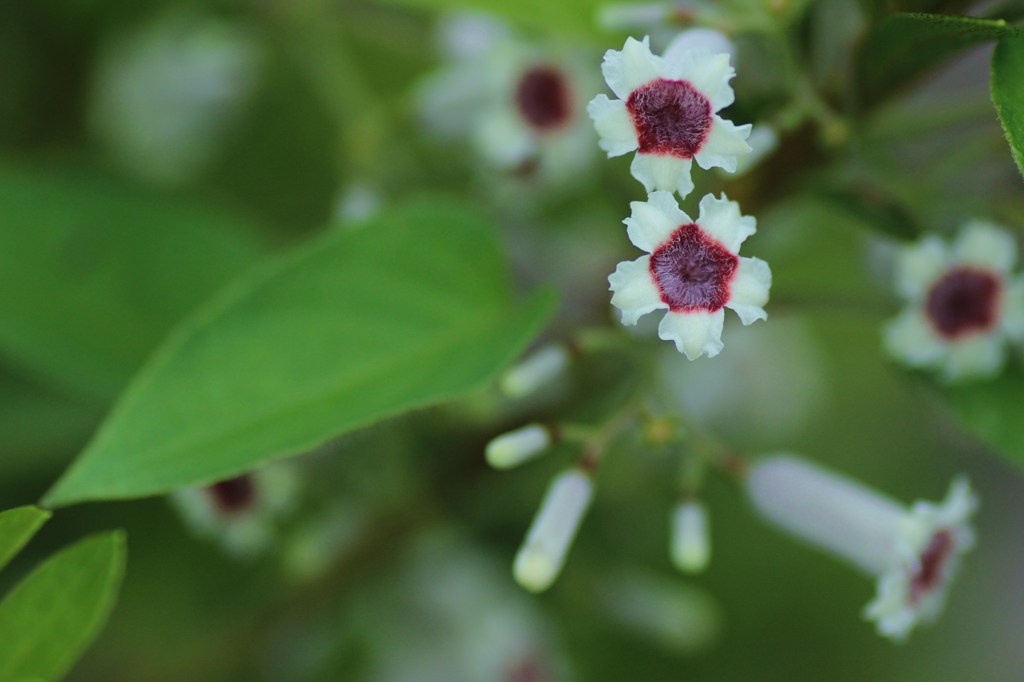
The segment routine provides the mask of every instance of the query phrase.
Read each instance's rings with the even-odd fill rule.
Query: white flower
[[[734,75],[728,53],[712,53],[701,47],[674,50],[662,57],[651,54],[647,37],[641,42],[629,37],[621,51],[608,50],[602,66],[605,79],[618,99],[612,100],[602,94],[594,98],[587,107],[600,137],[600,146],[611,157],[637,151],[631,167],[632,174],[649,190],[678,191],[684,198],[693,188],[690,172],[693,159],[702,168],[720,167],[731,172],[736,169],[736,157],[751,151],[746,141],[751,131],[751,125],[735,126],[715,113],[734,102],[734,93],[728,82]]]
[[[499,380],[499,387],[506,396],[515,399],[520,399],[531,395],[563,373],[571,360],[569,351],[564,345],[551,343],[539,349],[506,371]]]
[[[541,592],[551,586],[561,571],[572,543],[592,498],[593,488],[589,474],[580,469],[569,469],[553,479],[514,562],[514,577],[521,585],[532,592]]]
[[[298,481],[293,467],[287,464],[278,463],[206,486],[184,489],[171,493],[170,499],[185,521],[197,535],[219,541],[229,553],[242,557],[255,555],[266,549],[274,540],[277,522],[291,511],[295,501],[295,495]]]
[[[217,19],[176,12],[164,16],[106,47],[97,65],[87,119],[92,131],[123,166],[152,182],[175,184],[191,180],[217,152],[225,132],[256,88],[261,60],[261,46],[248,31]]]
[[[960,556],[973,546],[974,536],[969,520],[978,503],[963,477],[954,479],[944,504],[917,502],[909,509],[884,495],[794,456],[778,455],[764,458],[754,464],[747,477],[747,491],[755,506],[766,518],[805,541],[831,552],[878,579],[878,595],[865,609],[865,617],[874,620],[879,633],[895,640],[904,640],[918,622],[932,622],[941,611],[947,590],[956,572]]]
[[[490,167],[516,177],[556,184],[579,180],[594,158],[594,134],[584,115],[585,95],[595,87],[581,59],[567,51],[539,50],[489,22],[476,30],[475,35],[466,35],[468,28],[458,34],[457,45],[449,50],[452,58],[448,66],[424,82],[419,91],[420,108],[427,127],[436,133],[454,140],[468,140],[477,156]]]
[[[884,341],[889,353],[912,367],[939,369],[946,381],[993,376],[1003,367],[1006,356],[1005,340],[1024,340],[1024,278],[1011,275],[1017,260],[1018,246],[1011,234],[991,224],[976,221],[965,225],[951,249],[939,238],[930,236],[903,250],[897,264],[897,285],[899,292],[909,303],[908,307],[885,328]]]
[[[703,355],[714,357],[723,347],[721,336],[724,320],[724,307],[733,308],[745,325],[767,317],[763,307],[768,299],[771,277],[769,266],[763,260],[737,256],[741,243],[757,230],[754,217],[742,216],[737,203],[707,195],[701,200],[699,217],[695,222],[681,211],[671,193],[658,191],[650,194],[647,202],[631,202],[632,216],[624,221],[632,243],[650,254],[633,261],[621,262],[609,279],[613,305],[621,310],[623,324],[634,325],[641,316],[658,309],[668,309],[659,326],[659,338],[674,341],[678,350],[692,360]]]

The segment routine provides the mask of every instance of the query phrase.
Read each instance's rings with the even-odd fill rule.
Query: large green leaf
[[[493,230],[476,214],[447,202],[422,202],[384,214],[353,231],[333,231],[277,265],[253,273],[179,329],[136,378],[94,440],[46,498],[49,504],[149,495],[235,475],[267,459],[299,453],[341,433],[407,410],[464,394],[484,384],[534,336],[550,309],[550,297],[534,298],[529,305],[518,305],[512,294],[502,252]]]
[[[991,95],[1010,146],[1012,155],[1020,171],[1024,175],[1024,86],[1024,34],[1017,32],[1003,36],[999,41],[993,54],[991,73]]]
[[[43,174],[0,166],[0,353],[27,370],[77,394],[107,402],[113,398],[156,345],[180,319],[236,275],[252,266],[261,253],[246,226],[232,217],[109,182],[76,176]]]
[[[31,538],[49,517],[50,513],[29,505],[8,510],[0,513],[0,569],[5,566]]]
[[[858,65],[858,81],[864,99],[869,102],[879,99],[962,49],[997,39],[1014,31],[1003,20],[932,14],[907,13],[893,15],[883,20],[867,37],[862,45]]]
[[[125,557],[123,533],[111,532],[83,540],[51,557],[16,586],[0,605],[0,680],[13,682],[27,680],[51,681],[61,678],[100,630],[114,604],[123,573]]]
[[[1024,403],[1024,375],[1019,371],[1010,371],[995,380],[950,387],[945,391],[947,403],[965,427],[1007,458],[1024,468],[1024,422],[1021,418],[1021,407]]]

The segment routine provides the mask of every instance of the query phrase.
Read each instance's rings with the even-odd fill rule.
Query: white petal
[[[1005,363],[1006,357],[1005,344],[1001,334],[989,334],[976,335],[950,345],[948,354],[942,370],[942,378],[951,383],[973,378],[985,378],[993,376],[999,372]]]
[[[1002,297],[1000,317],[1002,330],[1010,338],[1016,341],[1024,339],[1024,278],[1016,278],[1018,279],[1006,282]]]
[[[734,93],[728,81],[735,76],[735,71],[730,63],[730,56],[724,53],[714,54],[700,50],[688,50],[672,54],[670,62],[668,54],[663,61],[661,75],[667,79],[688,81],[710,101],[713,111],[718,111],[734,102]]]
[[[1018,246],[1013,234],[990,223],[979,221],[972,221],[963,228],[953,247],[953,259],[956,264],[975,265],[1006,273],[1011,270],[1017,261]]]
[[[950,258],[946,246],[938,237],[928,236],[914,245],[904,248],[898,257],[897,268],[897,288],[902,295],[912,300],[922,298],[938,278],[942,276],[950,265]]]
[[[621,311],[623,325],[634,325],[640,317],[659,308],[666,308],[667,304],[663,302],[649,271],[649,256],[644,256],[636,260],[620,262],[615,271],[608,279],[613,294],[611,303]]]
[[[678,192],[681,198],[685,198],[692,190],[694,185],[690,176],[690,171],[692,164],[692,159],[682,159],[674,156],[637,153],[631,165],[631,172],[634,178],[640,181],[648,192],[659,190],[670,192]]]
[[[699,166],[705,170],[715,167],[719,167],[731,173],[736,171],[737,155],[747,155],[753,150],[746,140],[751,134],[752,127],[749,123],[737,127],[731,122],[715,115],[707,137],[694,157]]]
[[[494,166],[504,169],[513,168],[519,165],[536,151],[536,144],[532,134],[511,111],[494,111],[482,116],[474,133],[474,141],[481,155]]]
[[[620,100],[612,100],[603,94],[599,94],[587,105],[587,111],[600,137],[599,144],[600,148],[607,153],[609,157],[619,156],[637,149],[638,143],[635,129],[624,103]]]
[[[908,308],[896,318],[888,323],[883,331],[883,342],[888,354],[912,367],[926,367],[934,365],[941,360],[947,352],[946,343],[936,332],[921,309],[913,306]]]
[[[767,320],[767,315],[762,307],[767,303],[772,279],[770,268],[766,262],[757,258],[740,257],[738,267],[730,286],[730,299],[725,305],[736,312],[744,325],[748,325],[757,320]]]
[[[646,252],[651,253],[668,238],[671,233],[680,226],[689,224],[693,222],[679,207],[672,193],[664,191],[657,191],[650,194],[646,202],[631,201],[632,215],[622,222],[626,224],[628,237],[633,244]]]
[[[622,50],[609,50],[605,53],[602,68],[603,75],[610,88],[622,100],[626,100],[633,90],[659,76],[660,59],[651,53],[649,46],[649,38],[645,36],[641,42],[631,37],[627,39]]]
[[[737,202],[729,201],[723,192],[718,199],[711,194],[707,194],[701,199],[698,223],[702,230],[714,239],[718,241],[732,253],[737,253],[743,241],[756,231],[756,220],[751,216],[742,216]]]
[[[719,354],[724,345],[721,340],[725,311],[719,310],[713,313],[700,311],[694,312],[666,313],[659,326],[659,335],[661,339],[675,342],[677,349],[691,361],[703,355],[712,358]]]
[[[700,51],[712,54],[727,54],[734,57],[735,48],[732,42],[722,33],[713,29],[701,28],[692,28],[680,32],[671,42],[663,53],[663,58],[666,63],[673,63],[678,62],[684,53],[690,51]]]

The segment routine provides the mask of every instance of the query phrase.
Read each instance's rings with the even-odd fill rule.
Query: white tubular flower
[[[551,344],[545,346],[533,353],[523,361],[509,369],[501,378],[499,382],[500,389],[509,397],[516,399],[525,397],[535,392],[563,372],[568,365],[570,358],[569,352],[562,344]]]
[[[553,479],[529,530],[526,538],[515,559],[513,571],[516,581],[529,591],[537,593],[545,590],[552,585],[564,566],[568,551],[592,498],[593,490],[591,479],[587,473],[579,469],[569,469]]]
[[[515,467],[539,456],[551,445],[551,437],[547,428],[538,424],[531,424],[498,436],[486,445],[485,455],[488,463],[496,469],[506,469]]]
[[[746,140],[750,133],[751,125],[735,126],[715,113],[734,102],[734,93],[728,82],[735,74],[728,53],[712,53],[701,47],[677,50],[663,57],[652,55],[647,36],[642,42],[629,37],[621,51],[609,50],[605,55],[602,67],[605,79],[618,99],[612,100],[602,94],[594,98],[587,107],[600,138],[600,147],[611,157],[637,151],[631,167],[632,174],[649,190],[677,191],[684,198],[693,188],[690,172],[693,159],[702,168],[720,167],[731,172],[736,169],[736,156],[751,152]]]
[[[792,456],[778,455],[761,459],[750,469],[746,488],[756,508],[773,523],[809,543],[829,551],[879,579],[877,597],[865,608],[864,616],[876,622],[877,632],[898,642],[906,638],[918,622],[932,622],[941,611],[947,590],[956,572],[960,556],[973,546],[974,536],[969,520],[978,504],[965,478],[955,479],[943,504],[917,502],[909,508],[856,482]]]
[[[897,286],[900,293],[909,303],[908,307],[885,328],[884,341],[889,354],[912,367],[938,369],[945,380],[953,382],[970,378],[994,376],[1002,369],[1006,358],[1006,340],[1024,340],[1024,277],[1012,275],[1019,251],[1015,239],[1009,232],[987,223],[976,221],[966,225],[951,248],[935,236],[926,237],[901,253],[897,266]]]
[[[624,221],[632,243],[650,254],[633,261],[621,262],[609,279],[613,305],[622,311],[622,324],[635,325],[639,317],[658,309],[668,309],[659,326],[659,338],[674,341],[678,350],[692,360],[704,355],[714,358],[721,350],[725,307],[733,308],[745,326],[768,316],[762,307],[767,303],[771,284],[771,271],[764,260],[737,256],[741,243],[757,230],[754,217],[741,215],[738,204],[709,194],[701,200],[699,218],[694,222],[681,210],[670,192],[651,193],[646,202],[631,202],[632,216]]]
[[[670,556],[677,569],[685,573],[700,573],[706,568],[710,560],[711,551],[707,513],[703,504],[695,500],[689,500],[679,504],[673,509],[671,523]]]

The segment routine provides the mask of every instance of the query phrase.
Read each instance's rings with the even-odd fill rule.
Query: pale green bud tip
[[[499,387],[503,393],[512,398],[521,398],[531,394],[553,379],[565,369],[569,362],[569,354],[566,348],[561,345],[549,345],[532,354],[522,362],[511,368],[503,375],[499,383]]]
[[[516,581],[526,589],[535,593],[543,591],[550,587],[562,570],[570,547],[591,500],[593,491],[591,480],[587,474],[577,469],[572,469],[559,475],[553,480],[535,517],[526,538],[515,559],[513,570]]]
[[[551,444],[550,432],[543,426],[536,424],[531,424],[496,437],[488,444],[485,451],[486,460],[493,467],[497,469],[507,469],[517,466],[538,456],[546,450]]]
[[[670,549],[672,562],[678,570],[690,574],[702,572],[709,565],[711,551],[707,512],[703,504],[697,501],[685,501],[676,506],[672,515]]]

